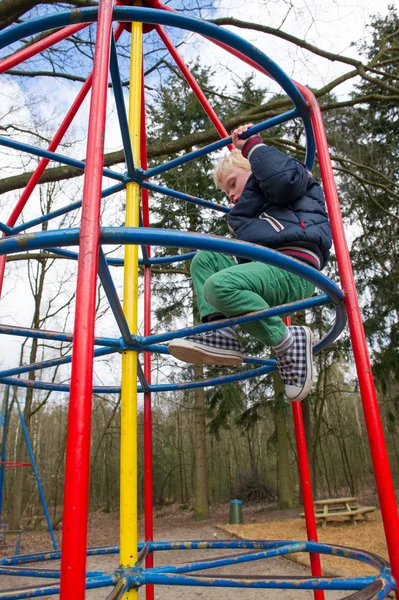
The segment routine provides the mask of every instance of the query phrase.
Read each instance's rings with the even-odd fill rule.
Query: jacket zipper
[[[259,217],[260,219],[268,221],[270,225],[274,228],[275,231],[279,232],[283,230],[284,230],[284,226],[276,219],[265,212],[263,212]]]

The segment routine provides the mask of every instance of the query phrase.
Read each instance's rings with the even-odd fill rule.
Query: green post
[[[243,522],[242,507],[242,501],[240,500],[235,499],[230,501],[230,505],[229,524],[242,524]]]

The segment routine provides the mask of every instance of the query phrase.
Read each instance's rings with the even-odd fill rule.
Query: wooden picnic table
[[[337,498],[323,499],[314,501],[315,513],[316,520],[322,520],[322,527],[326,527],[328,520],[337,517],[348,517],[354,525],[356,523],[355,517],[361,516],[367,520],[367,514],[376,510],[376,507],[370,506],[360,506],[356,497],[345,497],[341,498]],[[302,512],[301,516],[306,516]]]

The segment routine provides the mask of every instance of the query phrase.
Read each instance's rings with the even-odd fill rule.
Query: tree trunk
[[[209,518],[209,504],[207,474],[206,449],[206,428],[205,405],[205,393],[203,388],[194,389],[194,490],[194,520],[205,520]],[[194,287],[192,285],[193,309],[193,324],[200,323],[200,316],[198,311]],[[203,379],[203,366],[194,366],[194,374],[196,379]]]
[[[195,446],[195,466],[194,489],[194,520],[205,520],[209,518],[208,494],[207,472],[206,463],[206,437],[205,414],[205,397],[204,388],[195,389],[194,398],[194,424]],[[201,366],[195,366],[194,370],[196,378],[202,376],[203,370]]]
[[[291,508],[293,505],[293,491],[289,460],[289,444],[287,427],[286,422],[286,405],[283,392],[283,386],[279,375],[275,372],[274,377],[275,400],[274,407],[274,413],[277,436],[277,465],[279,508]]]

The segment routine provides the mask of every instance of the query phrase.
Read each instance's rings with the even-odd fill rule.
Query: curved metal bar
[[[144,575],[145,583],[150,583],[156,585],[174,585],[187,586],[210,587],[251,588],[260,589],[284,589],[307,590],[358,590],[369,584],[374,582],[374,578],[346,578],[334,579],[319,577],[303,580],[299,578],[292,579],[287,577],[281,578],[267,578],[252,576],[241,576],[227,575],[223,576],[207,575],[199,575],[191,576],[187,575],[163,574],[155,573],[152,571],[147,571]]]
[[[333,303],[340,304],[344,296],[342,290],[333,282],[312,267],[274,250],[245,242],[211,236],[205,236],[193,233],[152,228],[144,228],[104,227],[102,231],[100,242],[105,245],[129,244],[174,247],[181,247],[205,250],[210,250],[262,262],[267,263],[296,274],[311,282],[317,287],[329,295]],[[21,251],[56,248],[60,246],[68,246],[79,245],[79,228],[71,228],[62,230],[18,235],[0,239],[0,255],[7,254],[14,254]]]
[[[174,331],[148,336],[142,336],[137,338],[137,342],[143,350],[149,345],[156,344],[174,339],[196,334],[217,330],[259,320],[265,318],[269,318],[273,316],[288,316],[296,312],[306,310],[314,307],[323,306],[331,302],[330,298],[327,293],[321,295],[297,301],[284,305],[273,307],[236,317],[229,317],[222,320],[205,323]],[[334,307],[345,315],[345,310],[342,303]],[[315,348],[315,353],[321,351],[321,341]],[[334,334],[339,334],[334,328]]]
[[[122,22],[138,22],[173,26],[198,33],[225,43],[234,47],[264,67],[267,71],[281,86],[297,107],[306,113],[306,104],[302,95],[297,89],[291,80],[272,59],[245,40],[233,33],[210,23],[182,15],[153,9],[134,7],[114,7],[113,19]],[[58,28],[72,24],[95,22],[98,17],[98,8],[84,8],[80,10],[64,11],[33,20],[7,28],[0,35],[0,49],[17,41],[23,37],[36,34],[45,30]]]
[[[156,257],[152,258],[148,257],[147,262],[149,265],[166,264],[172,264],[176,262],[181,262],[192,259],[195,256],[196,252],[192,252],[190,253],[181,254],[172,256]],[[73,260],[77,260],[79,254],[75,252],[56,249],[58,250],[52,249],[48,251],[62,257],[69,258]],[[107,263],[110,266],[117,266],[119,267],[124,265],[124,259],[120,258],[114,258],[106,257]],[[145,263],[144,259],[139,259],[139,265],[144,265]]]
[[[308,169],[312,167],[315,154],[315,143],[309,114],[303,96],[288,76],[265,54],[237,35],[212,24],[171,12],[145,8],[129,7],[115,7],[114,12],[114,19],[123,22],[135,21],[161,25],[169,25],[195,32],[234,49],[244,55],[263,68],[283,89],[293,102],[304,124],[307,141],[307,153],[306,162]],[[98,8],[85,8],[78,11],[65,11],[8,28],[0,34],[0,49],[26,36],[41,32],[45,29],[51,29],[65,26],[78,22],[85,23],[97,21]],[[228,140],[226,145],[232,141]]]
[[[172,383],[164,384],[154,384],[148,385],[148,392],[174,391],[201,388],[241,381],[271,373],[276,369],[275,365],[268,365],[259,368],[205,380],[193,382]],[[69,392],[71,387],[67,384],[59,384],[40,381],[27,380],[8,377],[1,377],[0,382],[8,385],[12,385],[16,387],[38,389],[50,391]],[[93,386],[93,393],[99,393],[109,394],[114,393],[119,394],[121,389],[120,386]],[[138,393],[144,393],[143,387],[138,386]]]
[[[153,569],[154,572],[166,574],[166,573],[179,574],[189,573],[210,568],[216,568],[256,561],[279,556],[283,556],[299,552],[304,552],[306,549],[306,542],[294,542],[296,543],[287,544],[283,546],[247,552],[239,554],[225,556],[197,561],[188,562],[178,565],[157,567]]]
[[[154,542],[139,543],[138,547],[139,553],[145,548],[150,552],[178,550],[231,549],[246,550],[250,552],[148,569],[138,567],[119,569],[112,574],[97,571],[88,573],[86,584],[87,589],[114,585],[123,580],[123,589],[139,587],[145,584],[173,585],[270,589],[359,590],[342,600],[382,600],[396,586],[390,574],[387,561],[378,555],[354,548],[302,541],[272,540],[251,541],[239,540],[204,541]],[[315,552],[326,555],[332,555],[363,562],[373,566],[379,573],[375,576],[360,577],[258,576],[249,576],[225,575],[221,576],[207,575],[185,575],[185,573],[259,560],[297,552]],[[61,552],[51,552],[0,558],[0,572],[10,575],[57,578],[58,570],[25,568],[26,563],[59,560]],[[57,594],[57,585],[50,584],[5,592],[0,597],[9,600]],[[87,556],[117,553],[119,548],[115,546],[88,548]],[[128,580],[129,586],[125,587]]]

